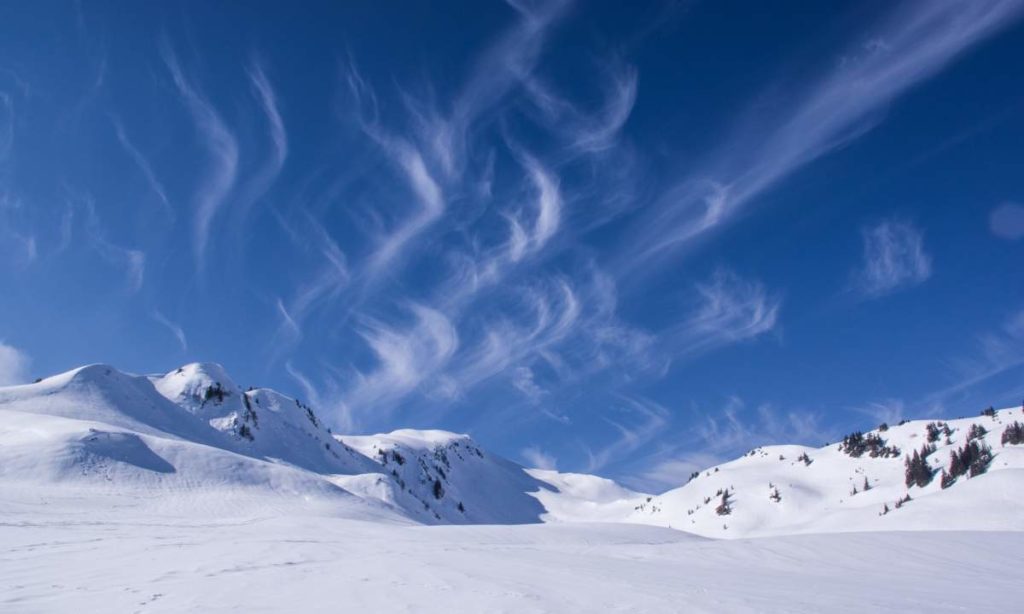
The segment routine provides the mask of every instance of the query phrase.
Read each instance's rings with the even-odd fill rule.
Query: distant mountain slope
[[[414,517],[428,523],[475,524],[518,524],[539,522],[546,508],[531,493],[554,490],[550,485],[533,477],[519,465],[486,452],[467,436],[438,430],[421,431],[404,429],[387,434],[368,436],[338,436],[340,440],[376,461],[383,472],[391,478],[387,500],[405,509]]]
[[[332,434],[310,407],[269,389],[241,389],[218,364],[194,363],[162,375],[134,376],[105,365],[90,365],[28,385],[0,388],[0,482],[9,494],[14,488],[91,489],[141,499],[156,495],[187,509],[198,504],[226,507],[242,500],[271,498],[283,505],[315,505],[329,514],[431,524],[514,524],[544,522],[623,522],[659,525],[714,537],[764,536],[798,533],[934,529],[1024,530],[1024,414],[1020,408],[988,412],[980,417],[941,421],[913,421],[848,435],[843,441],[820,448],[787,445],[759,447],[738,459],[694,474],[688,484],[657,496],[637,493],[601,477],[530,469],[489,453],[466,435],[434,430],[400,430],[387,434],[356,436]]]
[[[687,485],[638,502],[628,521],[672,527],[713,537],[729,537],[846,531],[948,529],[1024,530],[1024,446],[1002,441],[1005,432],[1016,433],[1014,423],[1024,423],[1022,409],[1004,409],[976,417],[942,421],[912,421],[847,436],[843,441],[820,448],[787,445],[759,447],[739,459],[696,473]]]

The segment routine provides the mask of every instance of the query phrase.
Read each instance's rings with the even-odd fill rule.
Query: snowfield
[[[1024,417],[1018,408],[968,418],[887,425],[821,448],[770,446],[697,474],[687,484],[660,495],[637,493],[601,477],[524,468],[485,450],[468,436],[440,431],[401,430],[381,435],[353,436],[331,434],[310,407],[268,389],[242,389],[216,364],[191,364],[166,374],[134,377],[102,364],[83,367],[30,385],[0,388],[0,612],[362,611],[368,608],[415,612],[624,612],[1019,611],[1019,562],[1024,542],[1024,447],[1013,429]]]

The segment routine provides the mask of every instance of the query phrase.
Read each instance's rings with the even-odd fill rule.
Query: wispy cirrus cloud
[[[560,135],[567,143],[570,150],[577,154],[599,154],[617,145],[620,133],[630,116],[637,99],[638,69],[617,57],[602,62],[605,67],[602,73],[602,85],[605,91],[605,102],[596,112],[587,113],[567,99],[557,94],[551,86],[538,76],[531,76],[524,81],[524,87],[531,100],[541,112],[548,127]]]
[[[151,313],[151,317],[158,323],[167,329],[174,337],[178,343],[183,353],[188,351],[188,344],[186,335],[182,326],[170,320],[159,310],[155,310]]]
[[[420,126],[421,139],[430,146],[431,151],[449,175],[460,175],[465,163],[470,130],[489,113],[493,113],[507,96],[521,86],[535,69],[551,29],[565,13],[571,3],[567,0],[557,0],[537,4],[513,2],[508,3],[520,14],[520,20],[490,44],[477,58],[467,78],[452,102],[451,112],[446,114],[434,111],[422,115]]]
[[[819,446],[837,437],[838,431],[832,426],[827,426],[821,413],[805,410],[785,410],[765,402],[752,408],[740,397],[734,395],[727,398],[721,408],[691,408],[697,415],[695,424],[687,434],[680,435],[676,444],[663,446],[637,463],[640,467],[646,465],[636,483],[638,487],[657,492],[685,485],[690,474],[733,459],[758,446],[782,444],[796,444]]]
[[[975,337],[973,349],[964,356],[960,356],[951,361],[955,382],[926,396],[923,402],[925,406],[941,404],[960,399],[976,388],[1000,376],[1009,375],[1024,367],[1024,308],[1012,312],[999,326]]]
[[[127,134],[121,121],[115,116],[110,117],[119,143],[135,164],[146,180],[150,188],[157,197],[165,213],[174,216],[174,209],[170,202],[165,188],[156,175],[149,161],[130,139]]]
[[[557,459],[552,455],[545,452],[540,448],[536,446],[530,446],[521,450],[520,454],[525,462],[527,467],[545,470],[553,470],[557,469]]]
[[[873,420],[875,424],[880,424],[884,423],[890,425],[897,424],[908,415],[906,404],[900,399],[885,399],[878,401],[870,402],[860,407],[854,408],[857,412],[868,416]]]
[[[932,260],[929,254],[925,251],[923,233],[910,223],[893,220],[885,220],[878,224],[862,230],[864,250],[862,267],[852,277],[853,287],[865,297],[876,298],[903,288],[921,284],[932,275]]]
[[[181,99],[192,115],[197,132],[203,141],[211,162],[195,195],[196,207],[193,225],[193,243],[196,265],[201,271],[204,267],[209,236],[213,220],[225,203],[235,184],[239,162],[239,151],[236,138],[214,106],[208,101],[186,76],[176,56],[168,44],[164,44],[161,49],[164,61],[172,77]]]
[[[968,3],[952,2],[908,3],[899,7],[843,54],[836,66],[784,106],[787,110],[751,130],[741,131],[721,148],[701,170],[665,192],[651,214],[641,221],[634,240],[645,247],[641,256],[631,255],[631,264],[681,248],[734,217],[755,198],[811,162],[865,134],[878,124],[887,105],[915,86],[936,73],[968,49],[1018,19],[1024,6],[1016,0],[982,0]]]
[[[635,452],[658,436],[669,422],[671,413],[666,407],[651,400],[639,397],[622,397],[616,406],[619,415],[614,419],[608,418],[604,420],[612,426],[617,433],[617,437],[609,443],[595,450],[586,449],[588,458],[587,471],[592,472],[600,471],[613,461],[619,460]]]
[[[114,265],[122,268],[125,273],[129,292],[134,293],[139,291],[144,283],[146,266],[146,253],[139,249],[130,248],[111,242],[108,238],[98,214],[93,199],[88,196],[75,196],[75,202],[84,208],[86,215],[84,227],[90,246],[105,260]]]
[[[1008,240],[1015,240],[1024,238],[1024,206],[1016,203],[1008,202],[1001,204],[992,210],[990,217],[990,231],[997,237]]]
[[[382,412],[442,371],[459,346],[459,336],[457,330],[443,313],[424,305],[414,303],[407,306],[413,320],[409,325],[402,327],[389,325],[379,321],[367,321],[361,334],[374,356],[376,365],[367,372],[357,372],[354,387],[345,394],[342,403],[349,413]]]
[[[303,338],[303,326],[307,318],[322,304],[337,296],[349,283],[351,279],[347,256],[324,226],[307,212],[300,216],[299,223],[294,224],[278,214],[278,222],[295,242],[307,248],[319,260],[311,268],[317,272],[313,277],[301,283],[287,301],[277,297],[275,304],[282,323],[274,336],[272,345],[280,352]]]
[[[0,254],[5,265],[20,268],[30,265],[35,262],[38,256],[37,240],[26,215],[28,208],[22,200],[15,195],[0,187]]]
[[[696,304],[690,313],[667,332],[677,353],[684,356],[700,354],[720,347],[752,339],[774,330],[777,326],[782,300],[779,296],[768,291],[761,282],[742,278],[734,272],[724,268],[718,268],[709,279],[695,285]]]
[[[508,257],[513,262],[517,262],[529,253],[540,250],[555,235],[561,222],[563,203],[557,179],[533,157],[522,153],[524,167],[536,193],[534,219],[531,232],[526,230],[518,217],[509,215],[510,233]]]
[[[13,346],[0,341],[0,386],[9,386],[27,383],[29,380],[29,368],[31,361],[28,355],[23,351]]]
[[[279,106],[278,96],[265,72],[262,64],[254,59],[246,70],[252,90],[264,117],[271,146],[268,155],[263,163],[239,190],[237,205],[234,210],[236,222],[239,228],[244,228],[246,219],[253,205],[269,191],[283,169],[288,156],[289,148],[288,136]]]

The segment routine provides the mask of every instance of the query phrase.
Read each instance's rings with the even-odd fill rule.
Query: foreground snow
[[[0,504],[0,612],[38,612],[383,611],[396,612],[877,612],[1016,611],[1019,594],[1019,562],[1024,540],[1022,533],[873,533],[794,536],[743,540],[712,540],[664,528],[619,524],[556,524],[493,526],[427,526],[362,521],[330,515],[325,507],[289,508],[250,499],[233,514],[185,513],[177,505],[112,496],[100,501],[83,493],[58,498],[26,488]]]

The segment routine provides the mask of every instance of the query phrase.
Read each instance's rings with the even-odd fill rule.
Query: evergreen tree
[[[731,514],[731,503],[729,499],[730,496],[728,491],[724,491],[721,496],[720,504],[716,508],[716,514],[722,516]]]
[[[934,475],[932,470],[927,461],[927,454],[922,455],[916,449],[912,457],[908,457],[905,461],[905,483],[908,488],[913,485],[923,487],[930,483]]]
[[[1001,437],[1001,443],[1005,446],[1006,444],[1017,445],[1024,443],[1024,425],[1016,421],[1009,425],[1008,425]]]
[[[976,424],[972,424],[969,430],[967,438],[968,441],[984,437],[987,433],[987,431],[982,425]]]

